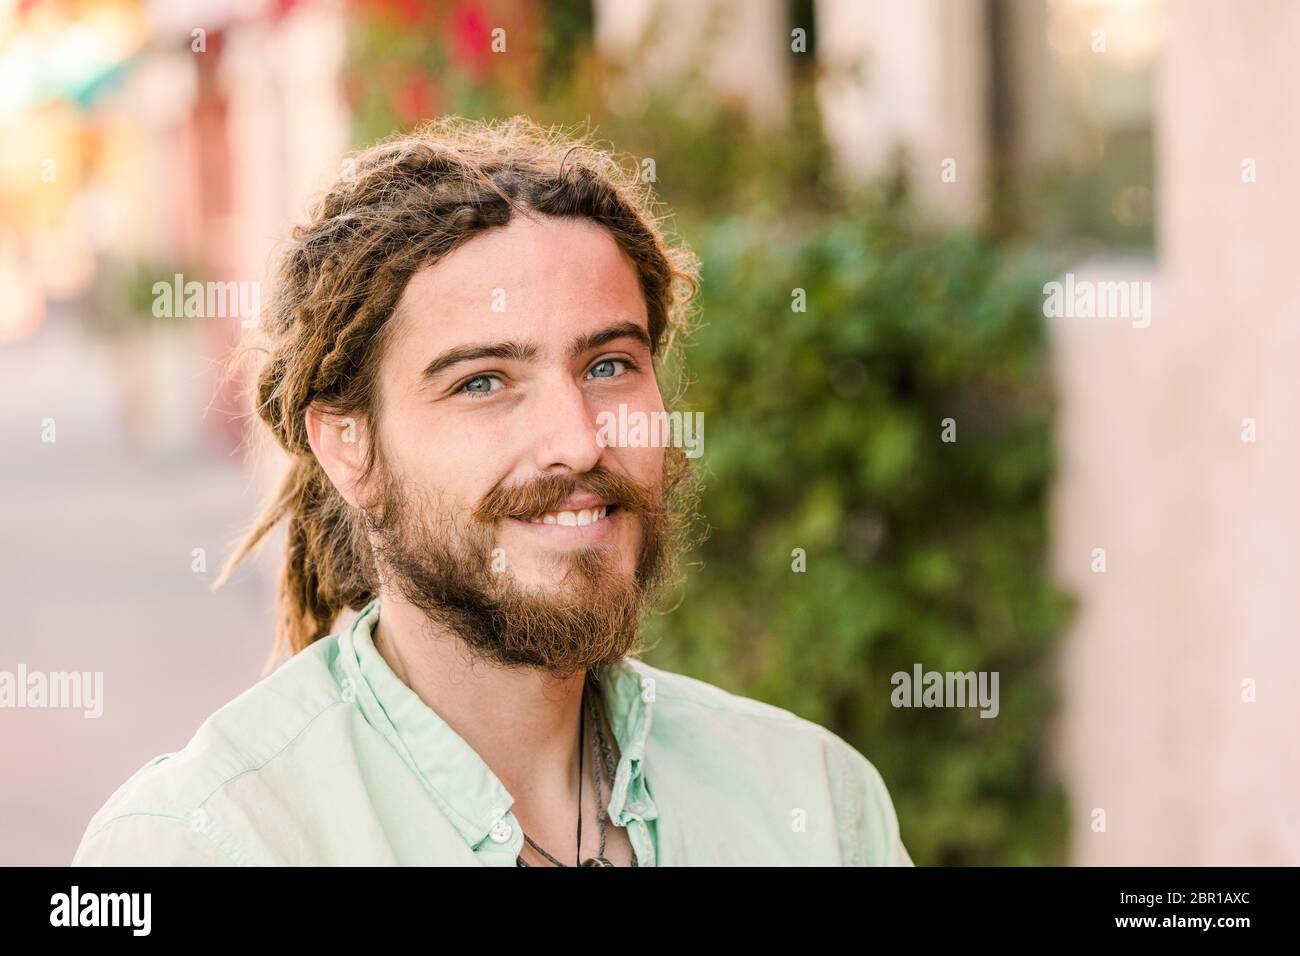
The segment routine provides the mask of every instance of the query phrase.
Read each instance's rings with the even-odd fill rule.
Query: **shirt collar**
[[[471,847],[478,847],[512,806],[514,798],[473,748],[398,678],[375,647],[371,636],[381,608],[378,598],[365,607],[339,640],[345,697],[353,698],[370,724],[385,737],[411,769],[421,778],[436,803]],[[602,672],[603,702],[621,756],[607,810],[616,824],[625,826],[628,818],[655,819],[658,814],[646,787],[643,766],[652,717],[654,694],[653,679],[643,672],[641,662],[627,657]]]

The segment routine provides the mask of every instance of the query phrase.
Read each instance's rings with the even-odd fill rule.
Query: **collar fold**
[[[390,744],[425,785],[434,801],[470,846],[477,849],[509,811],[515,799],[472,747],[392,671],[373,644],[372,633],[381,609],[378,598],[365,607],[339,639],[343,694],[359,706],[367,720]],[[624,827],[629,819],[653,820],[658,813],[645,785],[644,761],[653,708],[653,679],[641,673],[638,660],[626,658],[602,672],[602,696],[620,756],[608,808],[612,821]]]

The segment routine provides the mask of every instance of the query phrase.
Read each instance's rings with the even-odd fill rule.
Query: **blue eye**
[[[616,377],[615,366],[629,364],[622,360],[606,359],[595,364],[588,373],[591,377],[598,378],[607,378]]]
[[[484,375],[473,376],[461,385],[460,391],[476,396],[486,395],[497,390],[501,387],[500,379],[494,375]],[[492,387],[492,383],[496,383],[497,387]]]

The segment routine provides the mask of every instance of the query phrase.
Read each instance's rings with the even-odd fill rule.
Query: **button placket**
[[[635,853],[638,867],[647,867],[658,866],[655,858],[648,825],[639,818],[632,818],[627,825],[628,835]]]
[[[623,810],[623,817],[633,819],[644,820],[648,814],[652,817],[657,815],[656,811],[645,784],[643,769],[638,763],[629,784]]]

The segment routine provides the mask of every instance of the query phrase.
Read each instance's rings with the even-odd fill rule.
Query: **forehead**
[[[646,329],[647,313],[635,265],[606,228],[588,219],[516,215],[506,226],[493,228],[461,245],[439,261],[416,271],[401,296],[394,317],[394,335],[385,362],[394,373],[416,376],[433,353],[458,346],[507,340],[536,342],[543,355],[558,356],[575,337],[615,321],[631,321]]]

